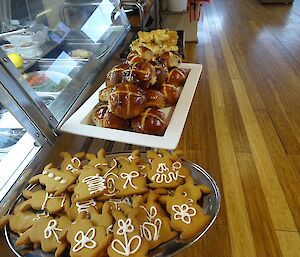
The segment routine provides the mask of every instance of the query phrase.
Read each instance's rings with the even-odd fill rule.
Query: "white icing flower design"
[[[177,220],[182,219],[180,220],[186,224],[190,224],[191,222],[191,217],[195,216],[196,214],[196,209],[192,207],[190,207],[186,204],[181,204],[183,205],[174,205],[173,204],[172,209],[175,213],[174,214],[174,219]]]
[[[97,245],[97,244],[93,239],[95,238],[96,232],[95,228],[90,228],[86,233],[85,235],[83,231],[78,231],[75,235],[74,240],[76,243],[73,248],[72,247],[73,252],[77,252],[84,248],[92,249],[96,247]]]
[[[117,239],[114,239],[111,244],[111,246],[113,250],[121,255],[128,256],[137,252],[139,249],[141,245],[142,240],[140,236],[136,235],[132,237],[128,241],[128,233],[133,232],[134,230],[134,226],[132,225],[132,221],[129,217],[126,221],[119,219],[117,225],[118,223],[118,225],[117,235],[123,235],[124,239],[124,244],[121,240]],[[132,248],[133,241],[137,240],[135,241],[137,241],[136,247],[134,249],[130,249]],[[117,249],[115,245],[120,245],[121,250]]]

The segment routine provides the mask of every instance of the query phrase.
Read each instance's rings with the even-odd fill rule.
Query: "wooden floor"
[[[222,207],[216,223],[206,235],[193,246],[182,252],[177,256],[234,257],[300,257],[300,78],[300,0],[296,0],[293,5],[262,5],[256,0],[214,0],[204,8],[202,18],[199,24],[198,44],[187,45],[187,62],[203,63],[204,69],[192,106],[179,147],[185,150],[187,158],[198,163],[208,170],[216,180],[221,190],[222,198]]]

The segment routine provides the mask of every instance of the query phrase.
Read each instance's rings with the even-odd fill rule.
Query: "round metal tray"
[[[221,201],[219,190],[217,185],[213,178],[200,166],[196,164],[189,161],[183,161],[184,165],[190,170],[196,184],[202,184],[207,186],[211,189],[211,193],[204,197],[202,206],[204,213],[209,214],[212,218],[209,224],[193,238],[189,240],[180,240],[178,236],[172,240],[165,243],[161,245],[150,251],[149,250],[148,256],[163,257],[167,256],[171,256],[185,248],[191,245],[201,238],[209,229],[213,224],[217,217],[220,207],[220,199]],[[47,253],[43,252],[40,248],[34,250],[24,247],[19,247],[15,244],[18,237],[19,236],[9,230],[8,225],[5,228],[5,237],[11,250],[19,257],[23,256],[28,257],[54,257],[54,253]],[[131,153],[119,153],[115,154],[111,154],[106,156],[109,160],[110,159],[124,155],[128,155]],[[21,196],[15,200],[17,204],[20,201],[22,197]],[[65,257],[69,256],[69,253],[65,253],[61,256]]]

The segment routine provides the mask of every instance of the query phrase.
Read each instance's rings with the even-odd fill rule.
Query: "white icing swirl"
[[[54,174],[50,172],[48,175],[49,178],[53,178],[55,175]]]
[[[34,219],[33,217],[33,221],[37,221],[38,220],[42,217],[48,217],[49,215],[50,214],[46,211],[41,212],[43,213],[37,213],[37,215]]]
[[[105,189],[106,189],[105,183],[105,179],[101,176],[99,174],[95,174],[97,175],[85,177],[82,181],[82,182],[86,183],[90,192],[90,194],[94,194],[103,191]]]

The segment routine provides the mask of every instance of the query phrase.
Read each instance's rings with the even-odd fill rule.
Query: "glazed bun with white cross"
[[[144,90],[135,85],[131,83],[122,83],[115,87],[112,91],[108,100],[108,102],[111,112],[115,115],[123,119],[130,119],[138,115],[143,111],[145,107],[146,99]]]
[[[142,113],[138,116],[131,120],[131,125],[134,131],[142,133],[158,135],[163,135],[164,132],[166,127],[166,121],[164,113],[158,110],[159,109],[154,109],[148,108],[147,110]]]

